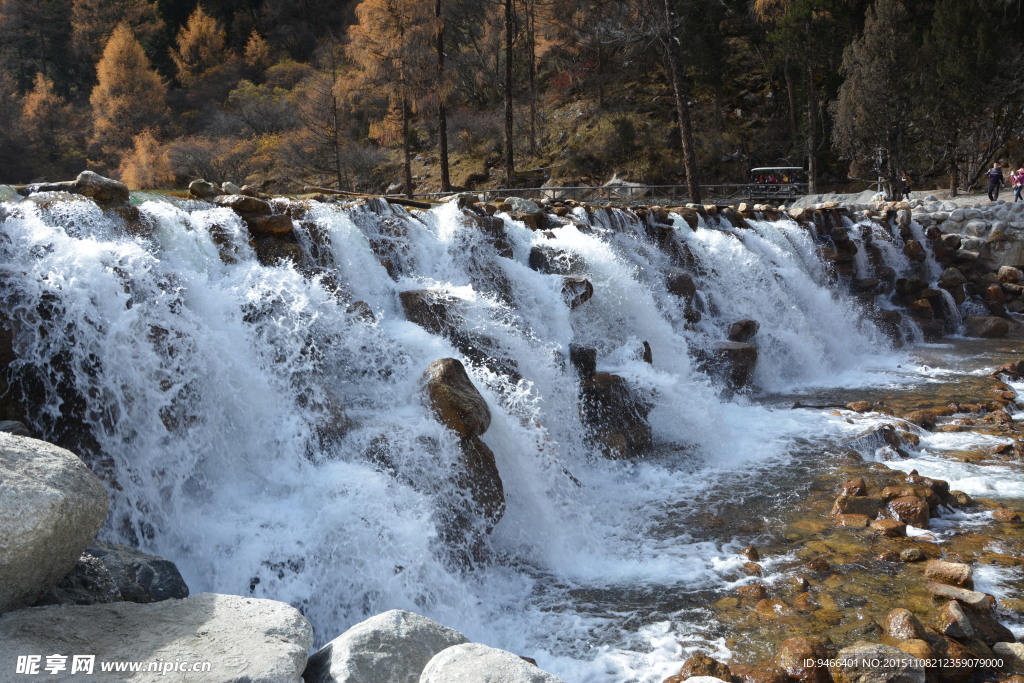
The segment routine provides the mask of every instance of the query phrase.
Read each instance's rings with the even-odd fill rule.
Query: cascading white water
[[[691,361],[691,348],[722,338],[730,321],[759,319],[757,385],[772,390],[850,382],[869,365],[886,365],[884,337],[858,313],[853,298],[832,291],[810,235],[793,221],[752,221],[749,231],[702,225],[693,231],[677,218],[675,239],[693,252],[706,316],[693,330],[686,326],[680,301],[664,289],[672,259],[646,236],[644,223],[626,212],[574,212],[574,220],[540,233],[503,218],[512,258],[505,258],[455,203],[413,215],[378,201],[351,206],[312,204],[295,232],[310,269],[259,263],[240,218],[230,211],[195,202],[148,201],[141,206],[143,236],[87,201],[40,196],[9,205],[0,233],[0,297],[15,328],[18,367],[44,379],[45,403],[33,426],[44,431],[71,409],[69,395],[77,396],[99,460],[109,459],[113,512],[104,534],[173,559],[194,592],[213,590],[286,600],[306,612],[323,643],[370,614],[399,606],[429,615],[481,641],[534,656],[568,680],[659,680],[678,653],[678,608],[650,609],[651,597],[667,586],[681,594],[732,581],[739,562],[727,547],[696,537],[675,516],[716,504],[706,495],[719,479],[742,491],[741,466],[784,459],[793,437],[822,429],[819,417],[726,401]],[[439,501],[457,495],[446,475],[458,457],[457,440],[435,420],[421,399],[420,376],[439,357],[461,357],[494,415],[484,440],[495,453],[508,511],[488,539],[490,558],[471,569],[455,566],[440,548]],[[621,375],[653,402],[654,454],[637,462],[604,460],[590,445],[578,411],[577,378],[565,359],[570,342],[597,348],[599,369]],[[518,378],[467,357],[453,343],[406,320],[397,294],[420,289],[438,290],[457,302],[461,328],[490,356],[514,360]],[[535,245],[571,254],[596,291],[591,301],[571,311],[561,293],[561,277],[536,272],[526,264]],[[358,299],[375,313],[372,321],[349,304]],[[640,357],[644,340],[653,349],[653,365]]]

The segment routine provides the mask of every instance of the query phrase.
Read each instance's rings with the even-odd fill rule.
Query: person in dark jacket
[[[911,182],[909,177],[906,172],[902,172],[900,181],[901,185],[901,199],[905,197],[906,199],[910,199],[911,186]]]
[[[998,199],[999,191],[1004,181],[1003,173],[998,162],[993,164],[992,169],[987,173],[989,186],[988,189],[988,195],[991,201],[994,201]]]

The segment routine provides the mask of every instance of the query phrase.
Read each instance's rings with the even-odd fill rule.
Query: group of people
[[[991,201],[997,201],[1000,189],[1005,182],[1003,171],[999,163],[995,162],[992,168],[987,172],[988,182],[988,196]],[[1014,190],[1014,202],[1020,201],[1024,201],[1022,197],[1022,190],[1024,190],[1024,166],[1015,171],[1010,170],[1010,180],[1011,186]]]

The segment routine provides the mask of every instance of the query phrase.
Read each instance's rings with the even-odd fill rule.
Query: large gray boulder
[[[128,546],[100,541],[93,541],[87,548],[72,570],[37,603],[41,605],[58,604],[95,604],[117,601],[148,603],[174,598],[178,599],[188,597],[189,590],[177,567],[169,560],[142,552]]]
[[[841,650],[835,659],[843,664],[832,668],[833,680],[837,683],[925,683],[925,663],[899,649],[889,646],[861,641]]]
[[[476,643],[469,643],[450,647],[437,654],[428,662],[419,679],[419,683],[561,683],[561,679],[536,667],[513,653]]]
[[[469,642],[461,633],[423,616],[403,610],[391,610],[357,624],[313,654],[310,658],[303,677],[306,683],[372,683],[378,681],[393,683],[416,683],[428,662],[438,653],[450,647]]]
[[[130,193],[129,188],[123,182],[102,176],[91,171],[83,171],[78,176],[75,183],[77,193],[89,197],[102,204],[124,203],[128,201]]]
[[[74,453],[45,442],[0,432],[0,569],[0,613],[32,604],[69,572],[98,531],[106,517],[108,509],[107,495],[100,481]]]
[[[245,681],[249,683],[299,683],[313,637],[311,626],[298,610],[282,602],[236,596],[205,593],[191,598],[147,604],[121,602],[98,605],[35,607],[0,616],[0,671],[14,672],[19,655],[56,653],[70,657],[77,654],[95,655],[94,674],[98,680],[126,680],[135,682],[166,681],[170,678],[159,671],[120,674],[115,678],[100,676],[102,665],[107,662],[210,663],[210,670],[189,679],[209,681]]]

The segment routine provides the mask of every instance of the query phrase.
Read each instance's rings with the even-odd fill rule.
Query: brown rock
[[[697,653],[686,660],[680,670],[679,674],[684,680],[688,678],[702,676],[717,678],[726,681],[731,681],[731,674],[729,666],[723,664],[703,653]]]
[[[895,644],[896,648],[913,656],[926,661],[934,658],[934,651],[930,644],[925,639],[908,639],[900,641]]]
[[[597,372],[585,382],[581,391],[582,416],[587,425],[592,429],[595,437],[607,455],[614,458],[632,457],[642,454],[651,445],[651,428],[646,418],[652,407],[633,391],[626,380],[618,375]]]
[[[866,515],[860,514],[838,514],[836,517],[836,521],[839,526],[849,528],[867,528],[871,521],[871,518]]]
[[[865,515],[871,518],[876,517],[883,506],[883,502],[880,498],[860,495],[853,496],[849,495],[841,495],[836,499],[831,512],[832,515],[843,514],[858,514]]]
[[[778,668],[785,672],[791,679],[808,683],[828,683],[832,680],[828,668],[816,666],[816,661],[828,659],[828,651],[821,642],[804,637],[793,637],[782,642],[776,655],[776,661]]]
[[[867,495],[867,485],[862,477],[857,477],[844,482],[841,486],[840,493],[843,494],[855,496],[863,496]]]
[[[997,508],[992,511],[992,518],[997,522],[1007,523],[1020,521],[1020,517],[1017,512],[1007,508]]]
[[[433,362],[427,369],[424,375],[425,390],[431,408],[441,422],[464,438],[475,437],[484,433],[490,425],[491,415],[485,400],[473,384],[460,361],[452,358],[444,358]]]
[[[743,550],[739,551],[752,562],[757,562],[761,560],[760,554],[756,548],[753,545],[745,547]]]
[[[563,278],[562,293],[563,298],[570,309],[575,309],[591,299],[594,293],[594,288],[591,282],[586,278],[578,276],[566,276]]]
[[[927,529],[929,525],[930,512],[928,502],[914,495],[897,497],[889,502],[888,509],[895,519],[919,528]]]
[[[714,347],[714,355],[717,362],[723,370],[726,382],[732,390],[738,390],[750,385],[758,356],[758,348],[754,344],[735,342],[715,342]]]
[[[263,200],[245,195],[237,194],[235,195],[220,195],[212,199],[213,203],[233,210],[244,218],[250,218],[256,216],[268,216],[272,214],[270,204]]]
[[[854,412],[863,413],[870,411],[872,407],[872,403],[869,401],[854,401],[846,404],[846,408]]]
[[[749,342],[757,333],[760,326],[757,321],[749,319],[744,319],[731,324],[728,330],[727,337],[729,341],[736,342]]]
[[[281,236],[290,233],[294,228],[292,220],[288,215],[282,214],[277,215],[263,216],[254,216],[244,219],[247,225],[251,234],[258,235],[262,235]]]
[[[949,562],[941,560],[930,560],[925,567],[925,577],[937,583],[942,583],[969,589],[973,588],[973,570],[969,565],[962,563]]]
[[[758,615],[771,619],[787,616],[792,614],[792,609],[782,601],[777,599],[766,598],[759,601],[753,606]]]
[[[906,535],[906,523],[897,520],[889,519],[879,519],[871,522],[870,529],[875,533],[884,537],[891,538],[902,537]]]
[[[975,633],[971,622],[961,606],[955,600],[946,603],[936,617],[936,629],[942,634],[958,640],[965,640],[974,637]]]
[[[731,665],[730,669],[734,680],[738,679],[739,683],[788,683],[788,676],[783,672],[774,666],[764,665],[746,666],[748,665]]]
[[[486,522],[485,532],[489,533],[502,517],[505,510],[505,501],[502,481],[499,474],[493,452],[477,437],[469,439],[464,439],[461,444],[462,459],[460,463],[462,470],[456,477],[455,483],[463,490],[468,491],[475,508],[475,513]]]
[[[767,596],[767,592],[765,586],[761,584],[751,584],[749,585],[741,586],[736,589],[736,593],[741,600],[759,601],[763,599]]]
[[[926,589],[934,596],[947,599],[952,599],[972,609],[990,611],[995,605],[995,598],[987,594],[943,583],[929,582]]]
[[[924,637],[925,629],[919,620],[908,610],[904,608],[895,608],[887,615],[883,626],[884,634],[889,637],[898,640],[919,639]]]
[[[968,336],[986,338],[1000,338],[1005,336],[1009,331],[1009,324],[1005,319],[993,316],[966,316],[963,322]]]

